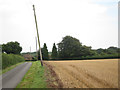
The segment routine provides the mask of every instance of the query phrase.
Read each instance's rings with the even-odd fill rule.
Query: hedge
[[[119,59],[120,58],[120,54],[118,53],[114,53],[116,54],[112,54],[100,55],[96,55],[83,57],[82,55],[82,57],[78,57],[68,58],[60,58],[57,60],[87,60],[91,59],[89,60],[94,59],[116,59],[114,58]],[[51,60],[53,60],[52,58]],[[55,61],[57,61],[56,59]]]
[[[25,61],[23,57],[19,55],[11,54],[7,54],[3,53],[2,56],[2,69],[6,69],[5,68],[18,63],[20,62],[24,62]]]

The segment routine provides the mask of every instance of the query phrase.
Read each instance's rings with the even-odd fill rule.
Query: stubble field
[[[45,63],[46,64],[52,67],[53,70],[56,74],[62,84],[62,87],[65,88],[118,88],[118,59],[103,59],[99,60],[81,60],[73,61],[75,60],[69,61],[44,61]]]

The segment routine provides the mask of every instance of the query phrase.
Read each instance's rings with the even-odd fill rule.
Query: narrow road
[[[29,69],[32,64],[32,62],[26,62],[18,66],[13,69],[2,75],[2,88],[15,88],[20,81],[21,81],[23,77]]]

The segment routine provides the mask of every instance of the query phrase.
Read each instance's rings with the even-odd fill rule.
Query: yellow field
[[[100,59],[98,60],[81,60],[73,61],[75,60],[69,61],[45,61],[45,63],[53,67],[53,69],[63,84],[63,88],[118,88],[118,59]]]

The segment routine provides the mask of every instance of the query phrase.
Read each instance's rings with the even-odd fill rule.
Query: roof
[[[23,56],[25,60],[32,60],[32,56],[29,54],[24,54]]]

